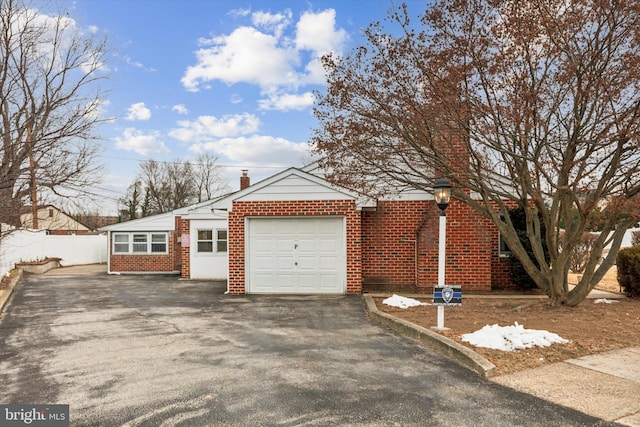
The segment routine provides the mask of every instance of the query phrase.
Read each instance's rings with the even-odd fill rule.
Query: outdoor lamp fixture
[[[443,289],[445,285],[445,271],[446,249],[446,215],[445,211],[450,202],[452,186],[446,178],[440,177],[433,186],[434,192],[434,196],[437,206],[441,209],[439,223],[439,243],[438,266],[438,288]],[[438,304],[437,311],[437,329],[444,330],[444,306]]]
[[[437,206],[441,209],[440,216],[446,216],[445,211],[448,206],[450,202],[451,194],[451,185],[448,180],[444,177],[440,177],[433,186],[434,191],[434,195]]]

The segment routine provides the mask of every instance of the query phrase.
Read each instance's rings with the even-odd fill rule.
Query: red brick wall
[[[229,276],[228,280],[229,292],[233,294],[245,294],[245,217],[266,216],[320,216],[329,215],[344,216],[346,220],[346,237],[347,273],[346,280],[347,294],[360,294],[362,289],[361,268],[361,224],[360,213],[355,209],[355,201],[327,200],[321,201],[268,201],[246,202],[233,202],[233,208],[228,217],[228,236]]]
[[[190,241],[188,246],[181,244],[179,257],[180,257],[181,266],[180,270],[182,278],[190,279],[190,247],[193,242],[196,238],[196,236],[190,236],[190,220],[184,220],[180,219],[180,224],[176,223],[176,228],[181,236],[189,236]]]
[[[109,250],[111,253],[109,270],[112,272],[171,272],[176,271],[174,259],[175,233],[171,232],[168,237],[168,254],[126,255],[112,254],[112,242],[113,234],[109,233]]]
[[[416,231],[423,220],[424,213],[428,211],[433,203],[429,201],[378,201],[377,209],[373,211],[362,211],[362,268],[363,284],[366,289],[373,290],[381,288],[414,288],[416,280]]]
[[[497,246],[497,230],[488,219],[481,216],[468,206],[453,200],[446,211],[447,224],[446,245],[445,284],[461,285],[464,290],[475,290],[490,291],[492,286],[492,255]],[[433,201],[428,224],[423,230],[420,237],[418,288],[429,288],[437,284],[438,278],[439,226],[439,210]]]
[[[379,201],[377,211],[362,211],[362,272],[364,288],[371,290],[382,288],[415,288],[426,291],[438,283],[439,210],[433,201]],[[460,285],[467,290],[490,290],[492,286],[502,286],[509,282],[504,262],[498,259],[498,232],[491,222],[460,202],[452,201],[447,210],[447,230],[445,283]],[[416,267],[416,238],[418,243],[417,250],[418,265]]]
[[[48,235],[74,235],[94,233],[96,233],[91,230],[56,230],[48,229],[50,230],[46,230]]]

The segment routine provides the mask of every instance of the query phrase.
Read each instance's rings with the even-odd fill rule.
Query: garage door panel
[[[338,242],[334,239],[328,239],[324,238],[326,239],[320,239],[319,244],[319,249],[320,253],[337,253],[339,249],[337,246]]]
[[[324,257],[320,257],[320,270],[324,272],[325,271],[333,271],[337,270],[338,266],[338,262],[337,257],[333,256],[322,256]]]
[[[320,283],[321,287],[325,288],[329,288],[332,287],[336,279],[336,275],[334,274],[320,274]]]
[[[319,218],[295,218],[270,219],[252,218],[248,221],[248,281],[248,291],[252,293],[345,293],[346,270],[344,232],[344,221],[343,217]]]

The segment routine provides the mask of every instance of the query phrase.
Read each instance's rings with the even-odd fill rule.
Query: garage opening
[[[245,257],[248,262],[248,274],[247,293],[327,294],[344,294],[346,290],[345,221],[344,217],[281,217],[277,218],[248,218],[247,223],[247,245]]]

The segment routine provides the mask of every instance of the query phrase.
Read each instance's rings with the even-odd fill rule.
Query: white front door
[[[250,218],[247,223],[248,230],[247,265],[248,274],[247,293],[291,293],[304,294],[327,293],[345,293],[346,268],[344,231],[344,217],[316,217],[308,218],[289,217],[285,218]]]

